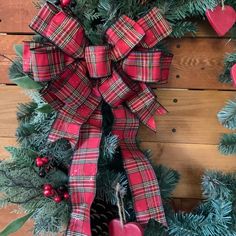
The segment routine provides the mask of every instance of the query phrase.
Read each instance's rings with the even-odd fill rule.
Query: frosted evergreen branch
[[[234,133],[232,134],[223,134],[220,140],[220,141],[219,148],[218,146],[220,152],[224,155],[235,155],[236,153],[236,134]]]
[[[217,116],[220,123],[225,127],[232,130],[236,129],[236,100],[232,101],[228,101],[227,105],[219,112]]]

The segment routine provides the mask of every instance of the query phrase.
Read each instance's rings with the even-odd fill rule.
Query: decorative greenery
[[[70,217],[71,206],[69,201],[64,200],[57,204],[50,198],[43,196],[43,185],[50,183],[53,187],[68,186],[68,169],[73,151],[69,143],[62,139],[54,143],[47,143],[47,137],[57,114],[43,100],[37,90],[45,86],[45,83],[38,84],[24,74],[22,70],[22,49],[18,44],[15,49],[18,56],[9,71],[10,78],[24,89],[33,101],[27,104],[21,104],[18,109],[17,117],[19,122],[19,126],[16,133],[19,147],[8,147],[7,149],[11,155],[11,159],[0,162],[0,190],[3,194],[0,201],[1,207],[14,203],[20,206],[21,210],[26,216],[12,223],[0,235],[5,236],[7,232],[12,232],[21,227],[25,220],[29,217],[34,220],[34,235],[43,235],[56,234],[64,230]],[[170,203],[171,195],[180,178],[179,174],[175,171],[162,166],[153,166],[159,182],[169,227],[167,229],[151,218],[145,230],[145,236],[162,236],[166,235],[175,236],[236,236],[236,184],[236,174],[224,174],[220,172],[206,172],[203,177],[202,182],[203,195],[205,199],[192,213],[174,212]],[[134,19],[139,18],[154,6],[159,8],[173,27],[172,37],[181,37],[187,33],[195,34],[198,26],[188,18],[204,16],[206,9],[214,8],[219,2],[218,0],[197,1],[193,0],[171,0],[167,1],[163,0],[148,1],[143,5],[137,0],[79,0],[76,7],[72,9],[75,16],[79,18],[85,28],[87,36],[93,44],[99,44],[103,42],[103,36],[105,31],[120,15],[125,14]],[[117,137],[110,134],[113,118],[108,106],[104,102],[103,107],[103,137],[100,150],[99,167],[97,178],[97,192],[95,202],[102,201],[116,209],[117,200],[115,194],[114,186],[119,182],[124,200],[126,213],[128,221],[136,220],[132,205],[132,200],[126,175],[124,170]],[[235,103],[231,102],[219,115],[219,119],[226,127],[234,128],[235,118]],[[41,169],[35,165],[35,161],[38,156],[46,156],[53,160],[54,167],[42,177],[40,173]],[[229,136],[223,136],[221,150],[225,153],[235,153],[236,145],[232,144],[236,139],[235,135]],[[226,70],[223,76],[225,81],[233,64],[236,60],[235,55],[231,55],[226,60]],[[44,41],[42,37],[38,35],[34,37],[34,41]],[[235,0],[224,2],[236,7]],[[159,49],[163,49],[163,45],[159,45]],[[101,222],[96,220],[96,224]]]

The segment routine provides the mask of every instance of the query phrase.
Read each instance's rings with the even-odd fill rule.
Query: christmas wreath
[[[18,57],[12,64],[9,73],[11,80],[24,89],[33,101],[29,103],[20,105],[17,115],[19,126],[16,134],[20,147],[7,147],[12,156],[11,160],[0,162],[0,190],[4,195],[0,201],[1,206],[13,203],[21,206],[26,215],[13,222],[0,233],[1,236],[9,235],[17,230],[29,219],[34,219],[33,235],[64,233],[66,235],[88,236],[93,235],[127,236],[131,235],[173,235],[177,236],[204,235],[236,235],[236,223],[235,206],[236,199],[235,174],[225,174],[217,172],[206,172],[203,178],[203,193],[205,200],[191,213],[175,213],[170,204],[171,194],[179,179],[179,174],[175,171],[162,166],[152,166],[149,151],[141,151],[136,138],[140,122],[155,132],[154,115],[162,115],[166,113],[165,109],[157,100],[149,85],[167,83],[172,56],[163,43],[168,36],[177,37],[196,32],[196,24],[191,21],[189,17],[206,15],[214,29],[221,37],[235,25],[236,17],[234,1],[225,1],[221,7],[216,0],[202,1],[185,1],[91,0],[62,0],[39,3],[40,8],[38,13],[29,25],[36,34],[32,41],[14,46]],[[229,81],[229,67],[222,78]],[[224,24],[219,22],[218,16],[227,18]],[[235,68],[231,69],[231,77],[235,78]]]

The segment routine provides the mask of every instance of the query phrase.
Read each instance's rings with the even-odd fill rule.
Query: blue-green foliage
[[[202,185],[204,201],[202,201],[191,213],[182,212],[167,214],[168,226],[169,226],[168,230],[161,228],[158,222],[152,221],[151,220],[145,232],[145,236],[163,235],[168,236],[236,236],[236,214],[235,210],[236,204],[236,173],[226,174],[221,172],[207,171],[204,175],[202,181]]]
[[[226,106],[219,112],[217,116],[220,123],[225,127],[229,129],[234,130],[236,129],[236,100],[232,100],[227,102]],[[220,140],[219,147],[220,152],[225,155],[231,155],[236,154],[236,134],[232,133],[233,134],[223,134]],[[226,58],[225,59],[225,67],[224,72],[220,75],[219,80],[223,83],[227,83],[232,84],[231,71],[232,66],[236,63],[236,53],[234,52],[235,53],[228,54]],[[236,26],[232,29],[232,33],[235,34],[235,32]]]

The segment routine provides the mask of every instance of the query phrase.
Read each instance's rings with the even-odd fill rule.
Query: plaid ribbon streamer
[[[102,120],[101,107],[99,106],[95,113],[93,113],[87,123],[81,126],[80,135],[78,143],[73,156],[70,171],[70,190],[72,206],[73,209],[67,231],[67,236],[86,236],[91,235],[90,224],[90,209],[96,194],[96,181],[97,165],[99,153],[100,143],[102,135]]]
[[[171,28],[169,24],[163,17],[157,8],[152,9],[148,14],[136,22],[126,16],[121,16],[116,23],[107,30],[105,35],[108,45],[100,46],[90,46],[85,38],[83,26],[68,13],[59,9],[47,1],[30,25],[33,30],[48,39],[51,43],[39,44],[32,42],[24,42],[24,71],[33,75],[35,80],[41,82],[48,81],[48,86],[41,92],[42,96],[54,109],[58,111],[58,115],[52,127],[48,140],[52,142],[62,138],[68,139],[74,149],[74,153],[70,170],[70,179],[69,183],[71,195],[72,211],[70,222],[68,226],[67,235],[86,236],[91,236],[90,225],[90,208],[96,193],[96,177],[100,143],[102,135],[101,101],[106,101],[112,108],[115,120],[113,128],[113,134],[118,135],[121,141],[120,145],[128,178],[134,201],[134,206],[138,222],[145,225],[151,217],[166,225],[158,184],[150,163],[136,145],[136,136],[140,121],[151,129],[156,130],[154,115],[167,113],[165,109],[156,101],[156,97],[146,83],[165,83],[168,78],[170,65],[173,57],[153,48],[160,41],[171,33]]]
[[[128,177],[129,183],[133,198],[134,209],[135,209],[137,221],[142,224],[146,224],[149,220],[151,218],[157,219],[161,224],[167,225],[164,211],[160,195],[160,191],[156,177],[153,169],[149,161],[145,156],[139,149],[136,142],[136,138],[139,127],[139,120],[128,109],[123,106],[116,107],[118,108],[113,108],[114,120],[112,134],[117,135],[120,140],[120,145],[123,158],[124,166]]]

